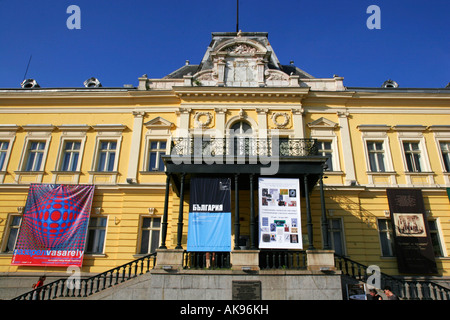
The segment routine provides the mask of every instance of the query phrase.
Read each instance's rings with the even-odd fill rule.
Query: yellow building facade
[[[313,243],[314,248],[324,248],[323,216],[326,216],[329,246],[338,254],[366,266],[377,265],[383,273],[395,276],[433,279],[445,286],[450,278],[450,204],[447,190],[450,186],[450,88],[403,89],[391,81],[378,88],[346,88],[342,77],[316,78],[293,65],[283,65],[279,62],[264,33],[214,33],[204,58],[198,66],[188,63],[162,79],[153,79],[144,74],[136,87],[106,88],[96,85],[78,88],[47,88],[25,84],[22,88],[0,89],[0,237],[1,241],[0,274],[4,282],[11,277],[35,277],[44,273],[48,276],[64,277],[66,268],[13,266],[11,260],[30,184],[95,184],[95,190],[82,270],[82,276],[100,273],[153,252],[164,242],[167,249],[174,249],[180,244],[185,250],[188,232],[189,190],[184,193],[181,225],[179,173],[168,175],[167,167],[175,146],[180,146],[180,139],[205,138],[230,139],[230,131],[237,132],[243,137],[263,139],[276,136],[279,141],[315,141],[315,154],[299,153],[295,158],[313,163],[322,169],[311,182],[308,199],[303,196],[301,203],[302,235],[304,251]],[[405,274],[398,271],[387,189],[421,189],[438,273],[426,274]],[[257,220],[252,220],[249,188],[232,191],[232,208],[236,208],[236,193],[239,197],[238,216],[232,211],[232,244],[239,244],[241,250],[257,247]],[[200,162],[195,168],[205,173],[215,170],[215,164]],[[255,183],[253,212],[258,213],[258,191]],[[234,162],[227,173],[231,178],[240,172],[233,172]],[[320,180],[323,175],[323,198],[321,198]],[[6,289],[2,289],[3,297],[9,297]],[[237,224],[239,239],[235,239]]]

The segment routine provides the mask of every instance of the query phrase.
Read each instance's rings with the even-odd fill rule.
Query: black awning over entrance
[[[311,213],[309,197],[312,189],[318,182],[320,185],[322,212],[323,244],[324,249],[329,249],[327,236],[328,232],[322,179],[327,158],[320,156],[289,157],[276,159],[277,163],[271,163],[265,164],[256,162],[251,159],[237,159],[232,163],[224,161],[220,163],[209,163],[191,158],[182,162],[174,161],[171,156],[162,156],[165,164],[167,177],[166,182],[166,196],[162,229],[162,243],[160,248],[166,248],[165,244],[167,231],[168,197],[170,183],[174,191],[180,199],[177,234],[177,244],[176,249],[182,249],[183,211],[184,195],[186,190],[189,190],[190,181],[191,177],[219,177],[232,179],[232,188],[235,194],[235,206],[234,210],[235,220],[234,230],[235,234],[235,250],[239,250],[240,221],[239,216],[239,190],[250,190],[250,225],[251,249],[257,249],[257,224],[255,220],[254,203],[254,190],[257,190],[257,182],[259,177],[298,178],[301,186],[301,196],[305,198],[307,219],[307,229],[309,241],[309,249],[314,249]]]
[[[185,175],[186,191],[189,187],[189,179],[191,176],[226,177],[234,177],[236,174],[242,177],[252,175],[256,177],[268,176],[298,178],[302,180],[307,176],[309,191],[315,186],[319,180],[321,175],[323,175],[324,165],[327,159],[326,157],[306,157],[294,159],[279,159],[276,172],[270,172],[274,174],[264,174],[265,171],[272,171],[270,164],[266,165],[259,163],[252,163],[248,161],[245,163],[233,163],[229,164],[225,163],[221,164],[193,163],[188,164],[184,163],[177,164],[173,162],[169,156],[163,157],[166,168],[166,174],[170,175],[173,189],[179,197],[180,189],[180,178],[183,173]],[[249,190],[249,180],[246,179],[239,183],[239,189],[244,190]]]

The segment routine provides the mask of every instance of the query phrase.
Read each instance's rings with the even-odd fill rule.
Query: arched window
[[[244,121],[237,121],[230,127],[231,133],[233,133],[236,135],[243,135],[243,134],[247,135],[252,134],[252,128],[250,124],[248,122]]]
[[[246,156],[250,155],[252,148],[252,138],[251,140],[252,132],[252,127],[248,122],[244,121],[238,121],[230,127],[230,137],[232,138],[233,148],[228,150],[233,150],[233,156]]]

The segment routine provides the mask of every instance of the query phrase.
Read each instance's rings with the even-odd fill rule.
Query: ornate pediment
[[[338,127],[338,124],[330,120],[323,117],[320,118],[310,123],[308,123],[308,127],[315,129],[333,129]]]
[[[187,85],[204,86],[245,87],[278,87],[299,86],[298,78],[292,77],[284,70],[273,51],[265,33],[246,33],[240,32],[236,34],[218,33],[213,35],[213,39],[196,73],[191,76],[187,76]]]
[[[230,40],[225,41],[218,46],[214,51],[212,55],[218,54],[219,55],[241,56],[245,56],[264,55],[268,53],[267,49],[257,41],[242,37],[237,37]]]
[[[173,123],[159,116],[149,121],[144,124],[147,128],[152,129],[169,129],[173,127],[174,125]]]

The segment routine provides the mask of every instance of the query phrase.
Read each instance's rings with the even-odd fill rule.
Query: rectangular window
[[[419,147],[419,143],[417,142],[403,142],[403,146],[405,155],[405,158],[407,166],[407,170],[410,172],[422,172],[421,159],[421,151]]]
[[[443,160],[445,169],[446,172],[450,172],[450,142],[440,142],[440,146]]]
[[[393,231],[391,225],[391,220],[389,219],[378,219],[378,226],[381,248],[381,252],[382,256],[387,257],[391,257],[395,255],[394,249],[393,236]]]
[[[434,253],[436,257],[441,257],[443,256],[443,252],[442,248],[441,243],[438,226],[436,220],[429,220],[428,223],[433,247]]]
[[[8,253],[12,253],[15,247],[16,242],[19,231],[22,218],[22,217],[18,215],[15,215],[11,216],[10,221],[8,226],[7,235],[8,233],[6,244],[4,248],[3,247],[3,252]]]
[[[27,154],[27,159],[25,167],[25,171],[41,171],[43,156],[44,158],[44,154],[46,142],[44,141],[30,141]]]
[[[81,142],[77,141],[66,141],[64,146],[64,150],[62,162],[61,171],[77,171],[78,164],[78,160],[80,155],[80,152]]]
[[[107,221],[107,217],[91,217],[89,223],[88,229],[87,240],[86,252],[93,254],[100,254],[104,252],[104,247],[106,231]]]
[[[166,153],[166,141],[150,141],[149,159],[148,170],[149,171],[164,171],[164,164],[162,158]]]
[[[114,171],[115,160],[116,156],[116,152],[117,142],[115,141],[100,141],[100,144],[98,158],[97,171],[102,172],[110,172]]]
[[[9,143],[8,141],[0,141],[0,171],[5,170],[4,166],[6,161],[7,151],[8,151]]]
[[[341,255],[345,255],[345,250],[343,234],[342,221],[339,217],[338,219],[329,219],[328,221],[329,235],[329,241],[335,251],[336,254]]]
[[[374,141],[368,141],[367,143],[367,147],[369,159],[370,168],[371,172],[385,172],[384,154],[383,143],[384,142]]]
[[[326,171],[333,171],[332,156],[332,142],[330,141],[318,141],[318,150],[319,154],[328,158],[326,162],[327,167]]]
[[[142,221],[141,234],[141,238],[140,249],[139,253],[142,254],[154,253],[159,246],[160,238],[160,234],[161,218],[156,218],[144,217]]]

